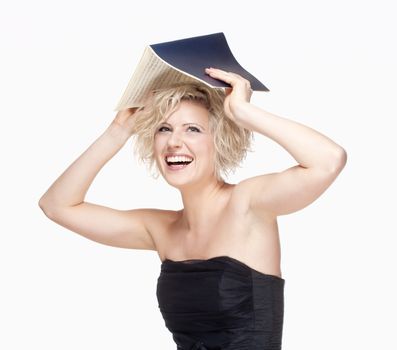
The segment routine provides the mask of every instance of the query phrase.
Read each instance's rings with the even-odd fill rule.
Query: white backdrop
[[[329,189],[308,208],[279,218],[282,252],[282,272],[285,279],[285,316],[283,338],[283,350],[397,349],[397,342],[392,334],[396,327],[396,231],[395,218],[396,140],[395,136],[397,60],[395,33],[397,29],[393,1],[229,1],[70,1],[1,1],[0,11],[1,62],[0,66],[1,170],[2,209],[0,253],[1,284],[0,291],[0,349],[22,349],[62,350],[79,349],[176,349],[160,313],[155,292],[161,262],[156,252],[115,248],[92,242],[47,219],[38,206],[38,200],[55,179],[104,131],[115,115],[114,110],[146,45],[154,43],[223,31],[237,60],[268,86],[271,92],[254,94],[252,102],[275,114],[301,122],[323,133],[345,148],[348,154],[347,166]],[[130,139],[122,150],[101,170],[85,197],[87,201],[121,209],[148,207],[180,209],[181,203],[178,192],[163,181],[150,178],[145,169],[133,159]],[[257,133],[253,152],[229,181],[234,183],[246,177],[286,169],[297,162],[276,143]]]

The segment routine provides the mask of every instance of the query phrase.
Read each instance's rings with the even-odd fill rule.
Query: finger
[[[209,67],[211,68],[206,68],[206,72],[211,73],[219,74],[231,77],[234,77],[243,80],[247,80],[240,75],[236,73],[223,70],[215,68]]]
[[[206,68],[205,71],[208,75],[216,79],[217,79],[221,80],[231,85],[236,81],[236,79],[232,77],[229,73],[218,69],[210,68]]]
[[[222,80],[223,81],[233,86],[234,87],[238,84],[244,85],[246,89],[250,89],[251,88],[250,83],[248,80],[235,73],[231,72],[227,72],[219,69],[213,68],[208,68],[205,70],[207,74],[216,79]]]

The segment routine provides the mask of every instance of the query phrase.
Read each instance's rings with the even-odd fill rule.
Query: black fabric
[[[180,261],[174,261],[167,259],[162,262],[160,276],[158,277],[156,293],[159,307],[167,327],[170,331],[177,346],[177,350],[276,350],[281,350],[284,309],[284,288],[285,280],[277,276],[262,273],[229,256],[219,256],[207,260],[195,259]]]

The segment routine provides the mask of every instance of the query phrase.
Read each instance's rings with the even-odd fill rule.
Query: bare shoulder
[[[256,178],[251,178],[245,179],[234,185],[231,189],[231,193],[229,203],[229,208],[233,213],[243,215],[246,217],[266,219],[275,220],[277,216],[270,210],[266,210],[264,207],[259,210],[252,206],[252,198],[253,194],[259,191],[260,187],[258,183]],[[272,178],[273,174],[266,174],[261,176],[261,185],[267,182],[270,183]]]
[[[169,210],[153,208],[144,208],[142,209],[137,209],[131,210],[131,216],[140,215],[143,221],[147,231],[150,235],[153,241],[155,250],[159,251],[166,239],[167,234],[171,225],[178,219],[180,211]]]
[[[144,208],[140,209],[134,209],[130,212],[138,211],[143,217],[145,221],[146,226],[148,229],[148,231],[152,233],[152,229],[151,231],[150,228],[159,226],[166,225],[174,221],[177,217],[179,212],[178,211],[162,209],[152,208]]]

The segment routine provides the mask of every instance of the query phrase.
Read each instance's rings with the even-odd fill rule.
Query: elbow
[[[38,205],[45,215],[49,218],[51,218],[51,210],[49,205],[45,201],[43,197],[42,196],[38,202]]]
[[[342,171],[345,166],[347,162],[347,153],[344,148],[340,147],[336,150],[336,151],[332,161],[330,163],[329,168],[330,172],[334,174],[338,174]]]
[[[38,202],[38,205],[40,208],[41,209],[44,211],[44,203],[43,198],[42,196]]]
[[[38,205],[43,211],[46,205],[45,195],[44,195],[39,199],[38,204]]]

